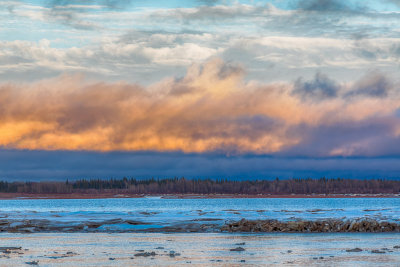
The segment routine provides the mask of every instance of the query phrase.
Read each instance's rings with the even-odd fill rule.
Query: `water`
[[[180,223],[198,221],[211,221],[221,224],[228,220],[253,219],[267,219],[290,220],[298,218],[312,220],[331,218],[349,219],[367,217],[381,220],[398,221],[400,217],[400,198],[240,198],[218,199],[173,199],[151,198],[114,198],[110,199],[30,199],[0,200],[0,220],[16,221],[37,219],[53,221],[57,223],[91,221],[95,222],[116,219],[140,221],[136,225],[118,224],[113,224],[113,229],[123,228],[142,229],[174,225]],[[111,229],[107,227],[103,230]]]
[[[399,222],[400,214],[400,198],[270,198],[249,199],[245,198],[227,199],[166,199],[152,198],[77,199],[30,199],[0,200],[0,228],[7,224],[9,228],[0,234],[0,247],[22,247],[10,253],[0,253],[0,266],[27,266],[26,263],[38,262],[39,266],[174,266],[178,265],[207,266],[313,266],[400,266],[400,233],[267,233],[257,234],[235,233],[202,233],[150,232],[150,228],[199,223],[214,223],[218,226],[230,220],[249,219],[263,219],[292,220],[296,218],[311,220],[334,218],[347,219],[367,217]],[[100,222],[99,232],[70,232],[62,230],[58,232],[46,231],[55,225],[66,225],[67,230],[72,225],[86,225],[90,222]],[[36,227],[51,224],[48,228],[39,228],[32,233],[13,233],[14,226],[28,222]],[[153,256],[143,257],[134,254],[144,252],[154,252]],[[238,246],[243,247],[245,251],[230,251]],[[360,248],[362,252],[350,252],[346,250]],[[137,232],[126,232],[127,228]],[[137,222],[132,225],[129,220]]]

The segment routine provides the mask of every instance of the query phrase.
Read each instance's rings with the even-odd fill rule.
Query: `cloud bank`
[[[6,149],[128,151],[181,151],[187,153],[215,152],[227,155],[248,154],[259,154],[331,156],[377,156],[400,155],[400,120],[399,116],[400,98],[398,83],[377,71],[351,83],[338,83],[323,74],[316,74],[315,80],[305,81],[301,78],[292,83],[263,83],[245,80],[245,70],[241,66],[215,58],[203,64],[192,64],[183,78],[168,78],[148,86],[121,82],[108,83],[88,80],[79,75],[67,75],[31,83],[8,83],[0,85],[0,145]]]
[[[400,166],[400,157],[356,158],[344,158],[340,157],[320,158],[294,157],[279,157],[248,155],[244,155],[233,157],[215,154],[191,154],[160,152],[99,152],[77,151],[52,151],[0,150],[0,179],[15,180],[58,180],[86,178],[121,178],[125,177],[148,178],[184,177],[189,178],[219,178],[242,179],[261,179],[290,178],[294,177],[301,178],[309,177],[316,178],[326,177],[335,178],[339,177],[354,178],[399,178]]]

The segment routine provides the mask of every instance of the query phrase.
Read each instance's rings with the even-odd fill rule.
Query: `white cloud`
[[[399,14],[371,13],[372,19],[367,19],[367,13],[358,12],[349,16],[338,12],[331,14],[298,10],[283,10],[270,5],[257,5],[234,3],[229,5],[202,6],[191,8],[148,8],[117,10],[104,9],[99,5],[72,5],[49,7],[10,1],[2,2],[1,7],[13,6],[5,20],[9,22],[14,21],[12,30],[1,29],[0,33],[4,38],[0,45],[0,54],[3,58],[0,68],[0,78],[15,77],[11,72],[20,73],[21,79],[25,79],[24,71],[36,72],[39,80],[43,67],[52,73],[77,71],[121,79],[134,79],[140,82],[146,81],[152,76],[156,79],[168,75],[182,76],[184,67],[218,56],[227,61],[239,62],[245,65],[252,80],[292,80],[299,76],[309,76],[322,69],[332,74],[334,78],[346,80],[374,66],[390,73],[398,71],[400,52],[399,32],[395,23]],[[24,41],[25,35],[31,39]],[[39,41],[44,38],[50,41]]]

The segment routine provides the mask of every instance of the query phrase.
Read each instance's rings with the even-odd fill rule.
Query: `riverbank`
[[[15,193],[0,193],[0,200],[15,199],[97,199],[120,198],[151,198],[174,199],[213,199],[236,198],[400,198],[400,194],[289,194],[291,195],[283,194],[258,194],[254,195],[248,194],[126,194],[104,193],[81,193],[59,194],[37,194]]]

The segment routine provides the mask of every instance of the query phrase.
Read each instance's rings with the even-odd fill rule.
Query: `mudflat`
[[[351,233],[341,234],[336,233],[302,234],[259,234],[195,233],[126,233],[122,234],[90,233],[49,233],[19,234],[1,233],[0,242],[6,249],[0,249],[0,266],[27,266],[31,265],[46,266],[170,266],[176,265],[205,266],[238,266],[242,265],[283,266],[395,266],[400,262],[400,234]]]

